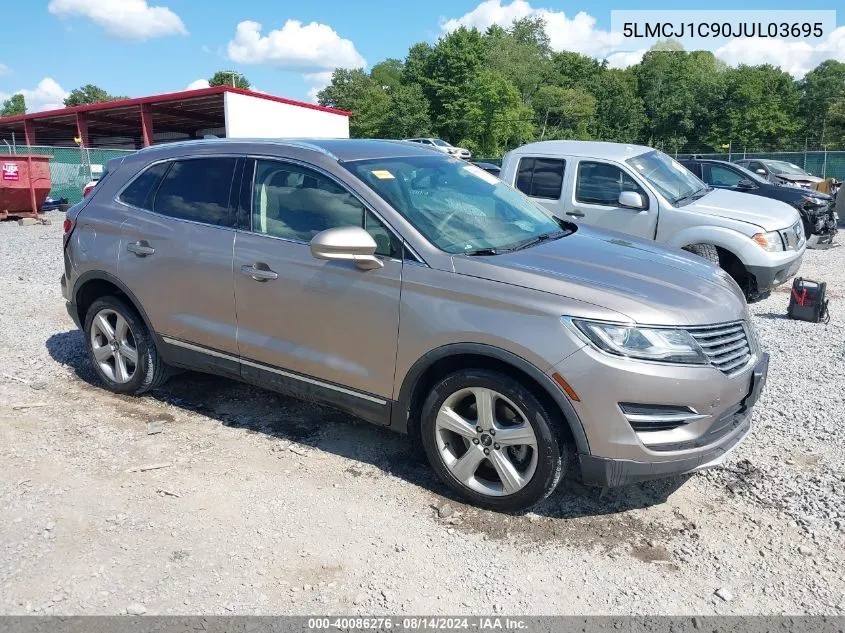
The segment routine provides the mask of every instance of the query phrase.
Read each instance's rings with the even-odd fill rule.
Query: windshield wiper
[[[496,249],[490,248],[481,248],[479,249],[464,251],[462,254],[470,256],[491,256],[500,254],[502,251]]]
[[[531,247],[542,242],[558,239],[568,234],[566,231],[557,231],[543,234],[523,240],[512,245],[507,248],[508,251],[516,251]]]
[[[706,186],[702,188],[680,197],[674,200],[671,204],[677,204],[684,201],[699,198],[708,193],[713,189]]]

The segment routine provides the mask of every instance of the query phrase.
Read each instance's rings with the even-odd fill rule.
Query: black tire
[[[692,244],[683,248],[686,250],[705,259],[718,266],[720,265],[720,259],[718,251],[714,245],[708,244]]]
[[[138,395],[161,386],[170,377],[166,366],[160,358],[153,339],[144,322],[135,310],[121,299],[113,296],[105,296],[94,301],[86,313],[84,324],[84,334],[90,359],[99,378],[110,391],[122,394]],[[105,372],[95,357],[92,339],[92,325],[96,316],[105,310],[113,312],[125,319],[135,346],[137,360],[131,377],[125,382],[117,381]]]
[[[557,487],[568,464],[566,447],[560,432],[560,425],[565,423],[560,415],[550,411],[521,383],[505,375],[489,370],[471,369],[456,372],[439,381],[432,389],[426,398],[421,411],[421,441],[429,462],[441,481],[462,498],[474,505],[484,508],[507,512],[518,512],[531,507],[549,496]],[[479,387],[496,391],[522,410],[535,435],[537,447],[535,469],[529,481],[515,493],[498,496],[477,492],[462,482],[454,475],[446,464],[438,446],[436,421],[439,409],[449,397],[465,389]],[[493,464],[486,460],[485,466]]]

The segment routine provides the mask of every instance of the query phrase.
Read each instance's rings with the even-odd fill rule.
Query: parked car
[[[831,243],[837,231],[837,217],[834,198],[820,192],[776,185],[738,164],[712,159],[691,158],[678,160],[682,165],[707,184],[717,188],[752,194],[784,202],[796,208],[801,216],[805,233],[809,243]]]
[[[647,147],[613,143],[574,141],[544,141],[523,146],[507,154],[502,163],[502,179],[533,198],[558,217],[664,243],[696,254],[724,268],[742,288],[749,300],[757,299],[789,279],[798,271],[807,244],[798,211],[786,204],[749,195],[709,187],[664,153]]]
[[[471,153],[468,149],[456,147],[441,139],[437,138],[413,138],[409,139],[406,139],[406,141],[423,145],[428,147],[457,157],[468,161],[471,157]]]
[[[562,475],[578,471],[587,485],[612,486],[715,466],[747,435],[752,407],[765,383],[768,359],[757,342],[740,288],[723,271],[700,258],[654,244],[560,221],[512,188],[477,167],[428,150],[394,142],[361,140],[245,141],[235,139],[162,144],[114,161],[92,194],[69,211],[65,224],[63,292],[71,318],[82,328],[91,363],[106,389],[136,395],[161,386],[174,366],[218,374],[320,402],[418,438],[436,474],[459,496],[482,507],[511,511],[531,506],[554,491]]]
[[[804,188],[811,188],[823,179],[808,173],[797,165],[785,161],[766,159],[741,159],[733,162],[765,178],[775,184],[793,186]]]
[[[472,162],[472,164],[497,177],[499,177],[501,169],[500,166],[493,163],[483,162]]]

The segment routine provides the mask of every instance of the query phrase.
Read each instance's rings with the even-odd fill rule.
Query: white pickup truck
[[[695,253],[722,267],[735,279],[750,300],[764,296],[773,288],[791,278],[799,269],[807,245],[798,211],[787,204],[774,200],[737,192],[710,188],[680,164],[661,152],[648,147],[615,143],[576,141],[545,141],[525,145],[505,154],[500,179],[520,190],[560,218],[657,241]]]

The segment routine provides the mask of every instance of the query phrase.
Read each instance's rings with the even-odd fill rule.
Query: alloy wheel
[[[138,363],[138,354],[135,337],[126,318],[113,309],[103,309],[98,312],[91,323],[90,332],[90,342],[93,355],[95,360],[103,374],[115,383],[122,384],[129,382],[134,377]]]
[[[438,411],[435,423],[436,442],[442,461],[453,476],[465,486],[479,493],[492,496],[512,495],[526,486],[531,480],[536,470],[538,456],[536,434],[526,415],[514,402],[495,390],[479,387],[471,387],[456,391],[445,400]]]

